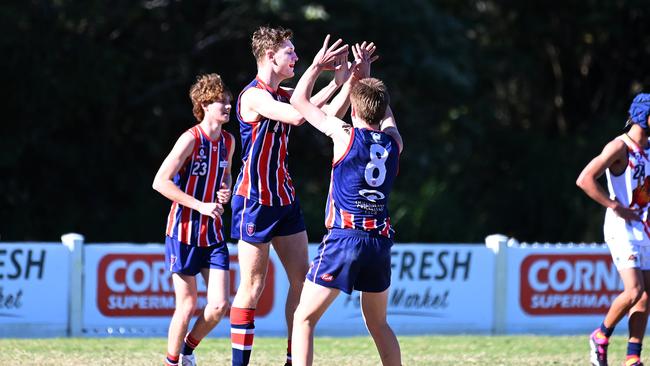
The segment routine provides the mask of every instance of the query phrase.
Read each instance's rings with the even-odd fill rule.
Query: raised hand
[[[334,70],[337,57],[343,54],[347,54],[348,50],[348,45],[338,46],[343,42],[340,38],[328,47],[330,37],[329,33],[325,38],[323,45],[316,55],[314,57],[312,64],[316,68],[328,70]]]
[[[348,51],[338,56],[337,57],[334,62],[335,71],[334,76],[334,81],[337,86],[339,86],[346,82],[352,74],[352,70],[353,64],[348,61]]]
[[[367,43],[365,40],[361,45],[357,44],[353,45],[352,48],[354,59],[353,73],[355,77],[359,79],[366,78],[370,76],[370,65],[380,57],[376,55],[374,57],[373,55],[376,50],[374,42]]]

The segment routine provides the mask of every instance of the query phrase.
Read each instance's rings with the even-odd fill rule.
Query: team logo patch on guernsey
[[[321,275],[320,277],[323,281],[327,282],[331,282],[334,278],[334,276],[328,273]]]
[[[246,230],[247,234],[250,236],[254,234],[256,230],[256,227],[254,223],[247,223]]]
[[[381,139],[381,135],[378,133],[374,132],[372,133],[371,134],[371,135],[373,139],[375,142],[379,142]]]

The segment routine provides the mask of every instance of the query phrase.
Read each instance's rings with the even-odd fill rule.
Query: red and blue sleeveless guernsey
[[[228,165],[228,157],[234,146],[234,136],[223,129],[219,138],[215,140],[211,140],[198,124],[188,130],[194,137],[194,146],[191,155],[173,179],[174,183],[184,192],[203,202],[215,202],[217,192],[223,181],[225,171]],[[166,235],[188,245],[203,247],[217,244],[224,241],[222,217],[214,219],[208,216],[202,215],[197,211],[173,202],[167,219]]]
[[[243,89],[238,98],[236,107],[237,117],[240,123],[240,130],[242,142],[242,166],[234,188],[234,194],[242,196],[266,206],[283,206],[291,204],[295,198],[295,191],[288,171],[287,150],[291,125],[263,117],[255,121],[244,121],[240,114],[241,97],[245,91],[251,88],[258,88],[269,92],[275,100],[289,104],[290,95],[280,88],[276,91],[257,78]]]
[[[388,209],[388,202],[394,179],[398,173],[399,146],[392,137],[380,131],[375,130],[354,128],[351,132],[350,141],[346,153],[333,165],[326,209],[325,226],[329,229],[335,228],[354,229],[375,232],[388,238],[392,238],[394,231],[391,227]]]

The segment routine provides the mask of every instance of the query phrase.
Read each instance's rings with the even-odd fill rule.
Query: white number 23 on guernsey
[[[191,174],[191,175],[195,175],[204,176],[207,172],[207,163],[205,162],[194,162],[192,167]]]
[[[389,154],[387,149],[382,146],[378,144],[374,144],[370,146],[370,162],[367,163],[365,170],[365,179],[368,184],[373,187],[377,187],[382,185],[385,179],[386,175],[386,168],[385,164]]]

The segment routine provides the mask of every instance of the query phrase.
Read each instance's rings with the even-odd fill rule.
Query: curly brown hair
[[[198,121],[203,121],[204,115],[203,104],[207,104],[226,99],[232,99],[232,94],[225,85],[220,75],[214,73],[197,76],[196,82],[191,87],[189,93],[193,106],[193,114]]]
[[[262,60],[266,50],[277,51],[284,41],[293,39],[293,34],[292,30],[279,27],[273,28],[266,26],[261,26],[253,33],[251,42],[253,54],[255,57],[258,63]]]
[[[350,92],[350,100],[356,111],[358,117],[368,123],[374,125],[379,124],[385,115],[386,109],[390,101],[390,97],[387,89],[385,85],[381,80],[374,78],[365,78],[358,81],[352,88]]]

